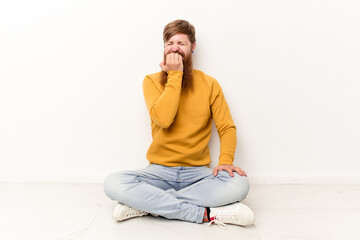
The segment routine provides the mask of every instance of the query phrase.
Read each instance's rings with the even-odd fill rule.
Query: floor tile
[[[316,209],[312,210],[302,209],[260,209],[256,210],[256,217],[255,224],[261,239],[264,240],[337,240],[343,239],[350,240],[359,240],[360,238],[359,224],[360,220],[360,209]]]
[[[103,202],[102,186],[98,184],[73,184],[33,183],[29,184],[15,183],[0,183],[0,192],[1,196],[0,201],[0,238],[9,240],[16,239],[28,239],[45,240],[54,239],[58,240],[69,239],[81,239],[94,218]]]

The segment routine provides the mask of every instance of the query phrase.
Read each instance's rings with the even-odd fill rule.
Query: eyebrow
[[[185,43],[185,41],[184,41],[180,40],[176,42]],[[175,42],[173,41],[167,41],[170,42]]]

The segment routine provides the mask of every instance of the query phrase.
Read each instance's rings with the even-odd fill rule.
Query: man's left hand
[[[216,177],[219,171],[227,171],[231,177],[235,177],[234,176],[233,172],[237,172],[238,174],[242,176],[246,176],[247,178],[247,175],[244,170],[239,167],[234,166],[229,164],[222,164],[224,165],[219,165],[214,168],[213,171],[213,175]]]

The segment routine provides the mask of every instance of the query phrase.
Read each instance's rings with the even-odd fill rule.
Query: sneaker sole
[[[125,215],[123,214],[130,210],[129,209],[131,208],[123,204],[120,203],[119,202],[113,212],[112,218],[117,221],[123,221],[129,219],[143,216],[148,214],[145,214],[141,213],[141,214],[128,217]]]
[[[121,221],[124,219],[121,219],[119,215],[120,215],[121,211],[123,206],[121,204],[117,204],[117,205],[113,213],[112,218],[117,221]]]
[[[253,211],[246,205],[242,203],[240,203],[237,210],[240,216],[243,216],[243,218],[240,218],[236,224],[238,224],[244,226],[252,225],[254,223],[255,217]]]

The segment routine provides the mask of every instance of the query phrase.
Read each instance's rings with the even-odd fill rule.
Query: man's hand
[[[164,61],[163,60],[160,64],[160,68],[161,67],[163,71],[167,72],[171,70],[183,71],[183,64],[182,57],[180,54],[176,53],[171,53],[166,56],[166,65]]]
[[[243,175],[247,177],[247,175],[244,170],[243,170],[239,167],[234,166],[229,164],[225,164],[217,166],[213,169],[213,175],[216,177],[219,171],[227,171],[231,177],[235,177],[234,176],[233,172],[237,172],[239,175],[243,176]]]

